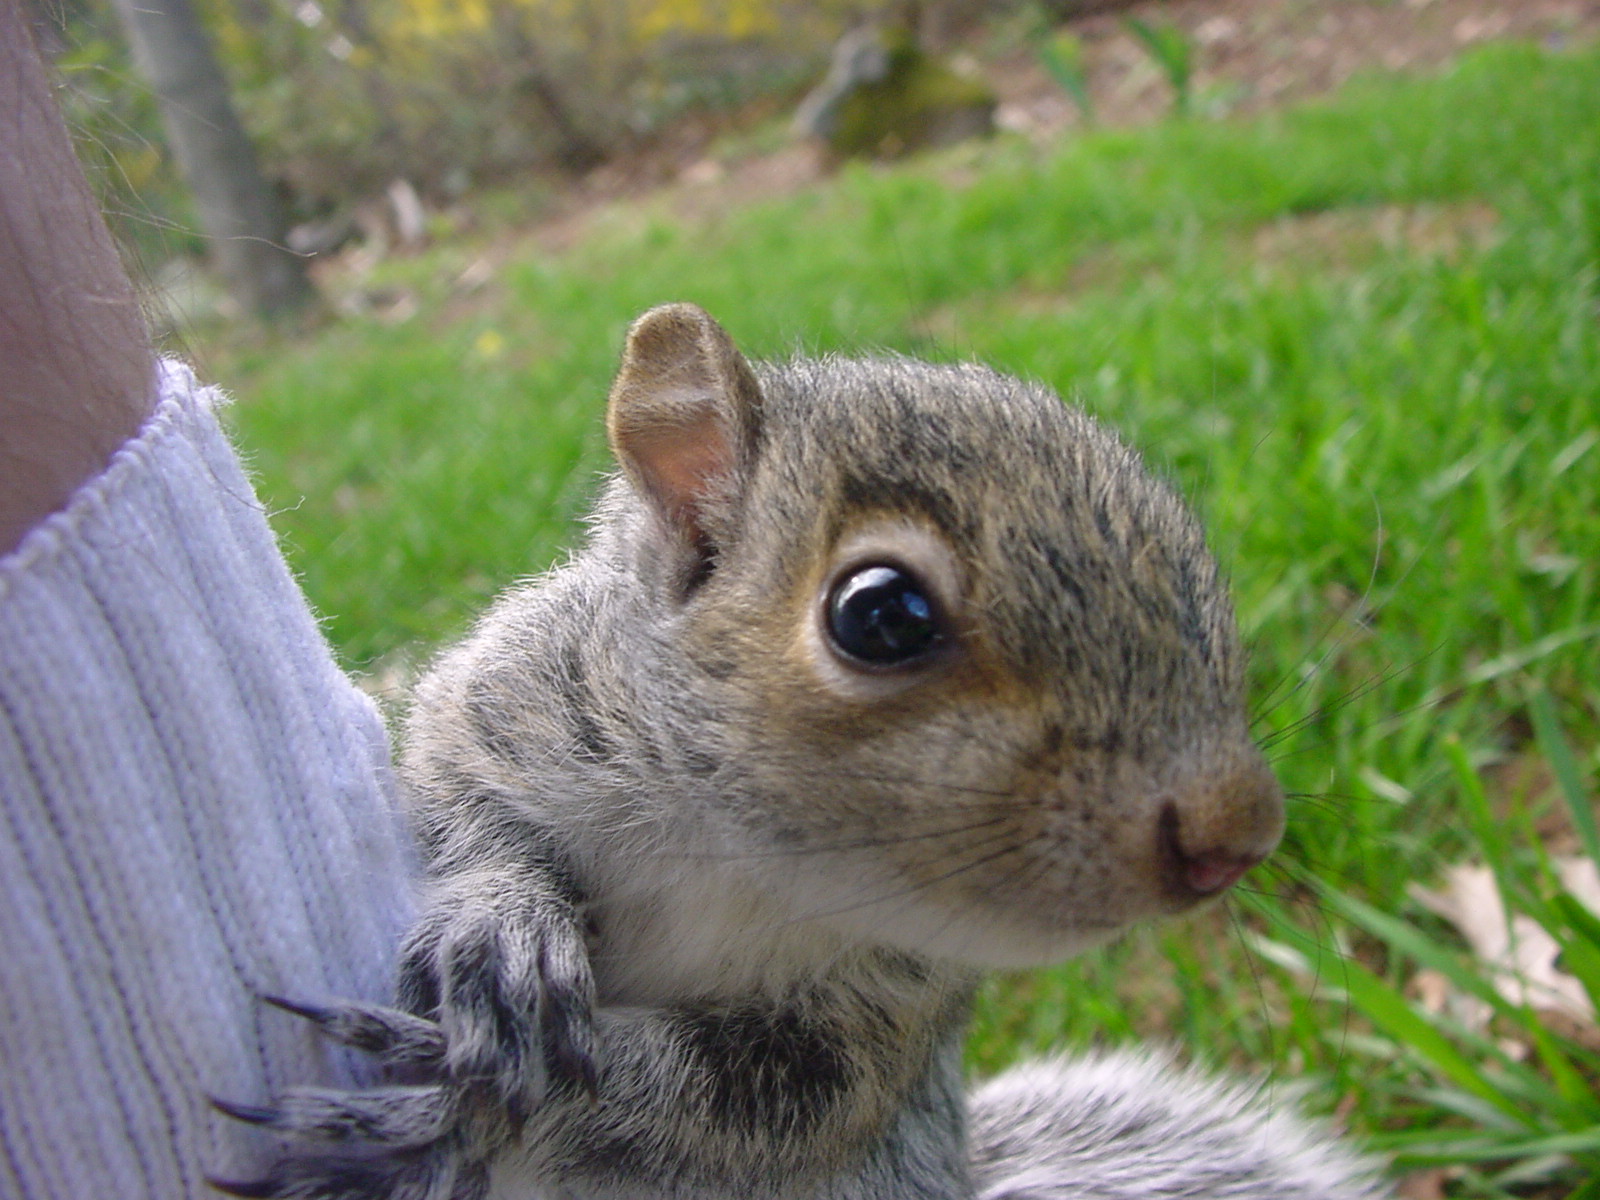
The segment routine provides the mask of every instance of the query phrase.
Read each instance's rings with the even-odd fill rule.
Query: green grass
[[[201,357],[240,392],[235,420],[296,566],[348,664],[366,669],[454,634],[498,587],[553,561],[604,462],[598,418],[623,327],[643,307],[674,298],[703,303],[752,355],[889,347],[934,357],[973,357],[1049,382],[1121,428],[1194,497],[1233,576],[1261,703],[1261,729],[1294,801],[1282,863],[1224,915],[1138,935],[1096,957],[991,987],[973,1042],[973,1062],[985,1070],[1030,1048],[1159,1033],[1184,1041],[1200,1058],[1307,1073],[1318,1107],[1344,1106],[1354,1127],[1374,1133],[1444,1121],[1425,1062],[1379,1053],[1394,1042],[1343,990],[1344,954],[1390,985],[1403,985],[1415,964],[1376,935],[1338,922],[1310,878],[1438,932],[1404,891],[1442,861],[1486,853],[1462,812],[1468,779],[1484,780],[1508,844],[1561,802],[1547,789],[1514,789],[1508,765],[1536,760],[1529,695],[1546,696],[1588,777],[1595,775],[1600,718],[1600,54],[1500,45],[1435,77],[1362,79],[1328,101],[1252,120],[1092,132],[1047,154],[1008,140],[886,169],[856,167],[807,193],[693,224],[641,204],[617,210],[567,254],[516,249],[484,295],[449,294],[476,248],[456,246],[386,268],[382,284],[420,292],[419,315],[399,325],[349,318],[306,338],[218,343]],[[1284,922],[1321,947],[1319,993],[1298,973],[1247,952],[1257,942],[1285,945]],[[1460,1188],[1501,1195],[1475,1173]]]

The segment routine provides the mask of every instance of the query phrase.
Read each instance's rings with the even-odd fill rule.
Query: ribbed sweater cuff
[[[355,1064],[319,1045],[296,1020],[259,1002],[257,995],[383,997],[395,940],[409,913],[406,854],[394,815],[386,738],[373,707],[337,668],[213,412],[219,398],[177,363],[162,364],[157,411],[109,465],[0,563],[0,1164],[0,1195],[37,1198],[210,1196],[201,1174],[248,1170],[252,1153],[241,1131],[207,1109],[205,1094],[258,1102],[276,1085],[349,1079]]]

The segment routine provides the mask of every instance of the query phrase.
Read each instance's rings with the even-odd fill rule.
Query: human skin
[[[104,468],[111,456],[142,424],[153,406],[153,356],[135,292],[77,162],[20,0],[0,0],[0,553],[9,553],[38,522],[63,507],[76,488]]]

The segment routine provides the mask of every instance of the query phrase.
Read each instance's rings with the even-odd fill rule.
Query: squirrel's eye
[[[840,579],[833,588],[827,607],[828,632],[835,647],[848,657],[875,665],[898,665],[930,651],[944,636],[937,608],[924,584],[908,571],[897,566],[880,564],[861,567]]]

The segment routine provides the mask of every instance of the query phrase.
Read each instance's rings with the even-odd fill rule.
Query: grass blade
[[[1529,714],[1535,729],[1541,749],[1549,762],[1563,793],[1574,825],[1585,853],[1590,860],[1600,866],[1600,832],[1597,828],[1593,812],[1588,802],[1580,768],[1562,731],[1548,689],[1538,689],[1531,693],[1528,700]]]

